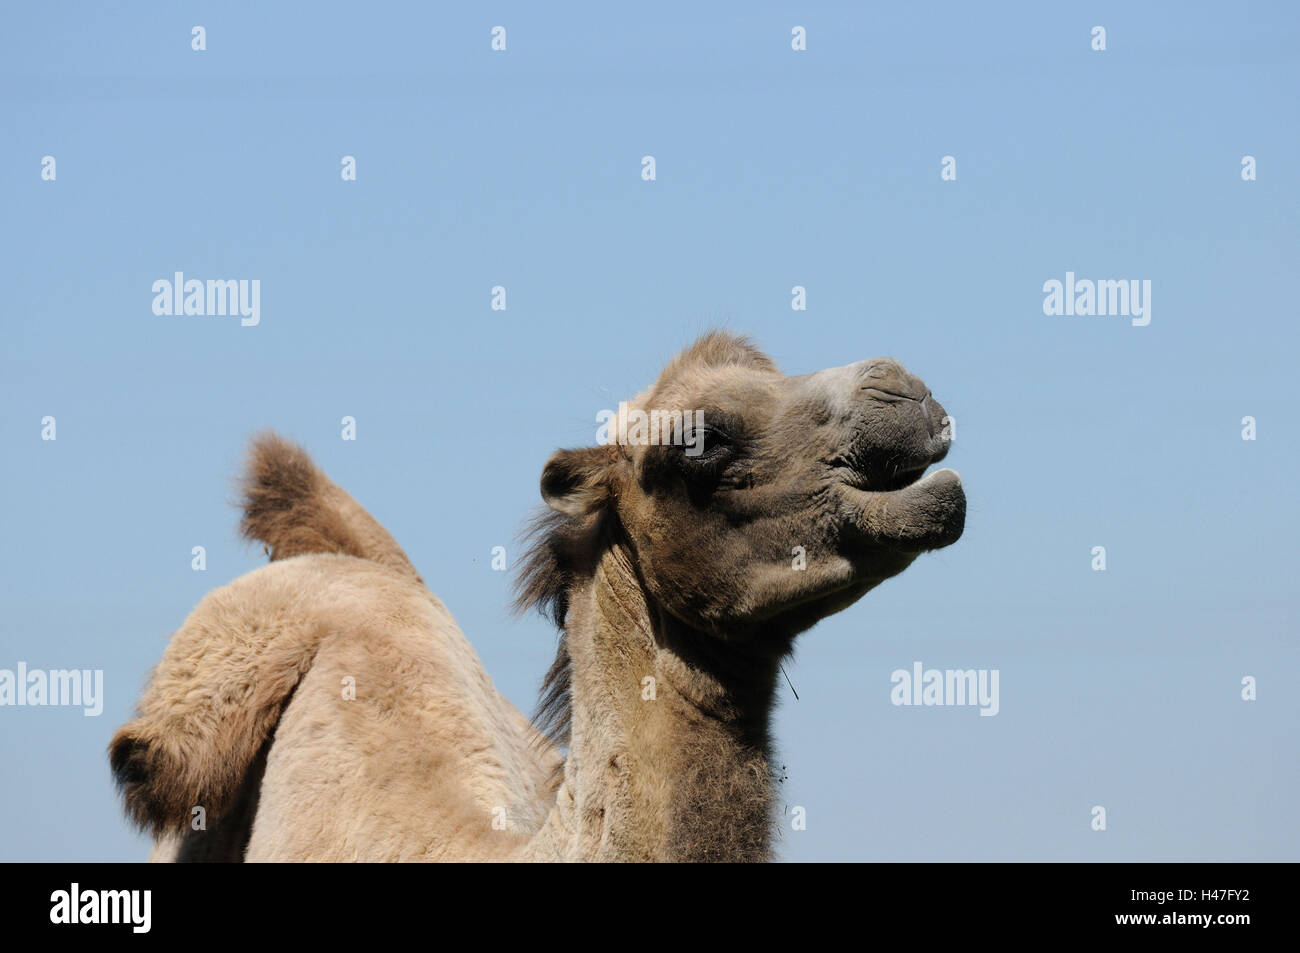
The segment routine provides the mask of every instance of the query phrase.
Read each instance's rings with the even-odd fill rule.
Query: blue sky
[[[103,668],[106,710],[0,707],[0,860],[141,859],[149,845],[123,821],[103,753],[169,636],[204,593],[262,563],[236,536],[233,482],[248,435],[267,426],[293,437],[392,531],[457,618],[502,692],[529,711],[555,641],[543,619],[508,615],[509,576],[489,568],[494,545],[513,555],[549,451],[593,441],[596,412],[638,392],[694,334],[717,324],[752,333],[788,374],[889,354],[923,377],[959,424],[949,464],[962,472],[970,502],[966,536],[801,637],[776,725],[784,803],[805,808],[807,830],[785,825],[778,852],[788,860],[1295,860],[1300,857],[1295,484],[1300,15],[1292,4],[789,5],[609,7],[501,4],[462,13],[426,5],[317,5],[301,14],[249,3],[14,6],[0,28],[0,273],[4,283],[0,667]],[[891,706],[890,673],[920,660],[928,667],[998,669],[1001,712]],[[261,281],[261,321],[153,314],[151,283],[174,274]],[[1043,314],[1044,281],[1078,278],[1151,280],[1151,321]],[[790,50],[792,26],[807,27],[807,51]],[[190,570],[192,546],[206,546],[207,571]],[[357,441],[340,440],[342,416],[357,418]],[[342,156],[356,156],[357,181],[340,179]],[[507,27],[507,51],[488,47],[496,24]],[[792,286],[807,288],[807,311],[791,310]],[[507,288],[507,311],[489,308],[494,285]],[[1257,678],[1258,700],[1241,700],[1242,677]],[[1091,50],[1092,26],[1106,27],[1107,50]],[[191,50],[193,25],[206,27],[207,50]],[[657,180],[641,180],[642,156],[655,156]],[[940,179],[944,155],[956,157],[957,180]],[[41,440],[41,419],[56,417],[57,440]],[[1093,546],[1106,546],[1107,570],[1091,569]],[[1091,829],[1093,806],[1107,808],[1107,830]],[[1256,418],[1257,440],[1242,440],[1242,417]]]

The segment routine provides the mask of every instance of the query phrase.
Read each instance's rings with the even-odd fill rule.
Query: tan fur
[[[548,608],[564,632],[546,683],[539,731],[498,693],[446,608],[428,591],[393,538],[295,446],[269,435],[255,441],[245,482],[244,533],[269,545],[273,562],[206,596],[173,637],[132,719],[113,739],[109,755],[130,815],[157,836],[154,860],[763,860],[771,855],[774,796],[768,732],[779,663],[797,634],[906,567],[919,552],[951,543],[961,532],[965,498],[952,471],[918,477],[948,446],[934,422],[944,414],[921,383],[887,359],[789,379],[743,338],[712,333],[675,359],[635,407],[700,408],[722,430],[710,457],[686,457],[681,446],[606,446],[557,453],[546,466],[541,488],[554,513],[538,523],[520,581],[520,605]],[[807,551],[807,567],[791,567],[792,545]]]

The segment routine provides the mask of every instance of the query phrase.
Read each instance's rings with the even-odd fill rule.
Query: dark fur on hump
[[[318,469],[305,449],[268,431],[253,438],[241,484],[243,514],[239,530],[246,540],[263,542],[269,548],[272,561],[307,554],[340,554],[373,560],[422,581],[410,561],[391,535],[358,503]]]
[[[560,632],[556,655],[542,682],[541,694],[532,720],[546,738],[559,747],[569,744],[572,713],[572,669],[565,627],[571,585],[584,574],[593,574],[603,549],[617,533],[616,519],[610,511],[584,519],[546,510],[532,520],[524,532],[525,553],[516,577],[514,609],[519,613],[535,607],[554,622]],[[671,361],[659,377],[661,382],[694,366],[723,366],[737,364],[777,371],[776,365],[745,336],[714,329],[704,334]]]
[[[271,549],[271,559],[282,559],[308,553],[336,553],[364,557],[363,547],[340,514],[323,503],[324,477],[305,450],[273,433],[258,434],[252,441],[241,485],[243,514],[240,525],[241,536],[250,541],[262,541]]]

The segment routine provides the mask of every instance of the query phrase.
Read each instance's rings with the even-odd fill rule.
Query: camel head
[[[653,386],[609,416],[598,446],[556,452],[546,463],[541,482],[542,497],[554,512],[547,532],[554,576],[571,578],[596,564],[590,554],[612,541],[624,551],[652,605],[689,629],[734,642],[791,638],[906,568],[919,554],[954,543],[964,530],[965,500],[959,476],[947,468],[924,475],[950,448],[950,430],[945,412],[924,383],[891,358],[877,358],[788,378],[744,338],[717,332],[704,336],[670,363]]]

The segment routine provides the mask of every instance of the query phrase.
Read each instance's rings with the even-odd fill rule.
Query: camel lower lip
[[[964,528],[966,502],[960,476],[953,469],[941,468],[901,488],[892,490],[863,490],[847,485],[845,489],[850,521],[859,535],[877,545],[885,545],[909,552],[920,552],[949,545],[960,537]]]

